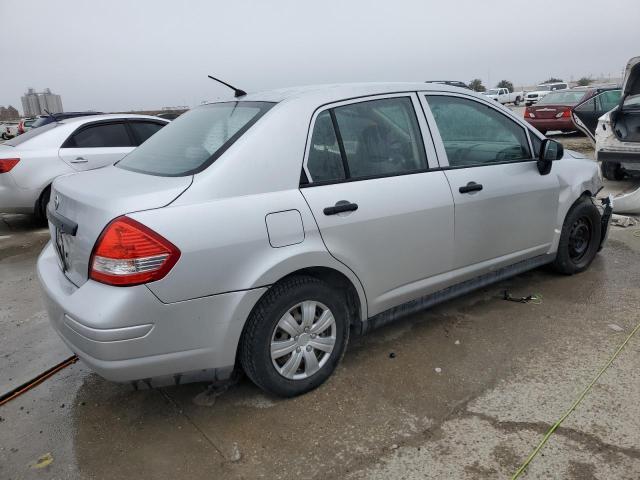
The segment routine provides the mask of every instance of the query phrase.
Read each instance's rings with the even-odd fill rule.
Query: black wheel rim
[[[593,231],[591,222],[588,217],[579,217],[572,226],[569,237],[569,256],[574,263],[582,260],[589,250]]]

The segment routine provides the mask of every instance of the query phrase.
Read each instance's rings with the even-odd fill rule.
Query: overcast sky
[[[0,0],[0,105],[14,105],[21,110],[20,97],[28,87],[47,88],[61,95],[65,111],[91,109],[106,111],[155,108],[180,105],[194,106],[205,100],[225,99],[230,93],[205,77],[209,73],[249,91],[304,84],[361,81],[422,81],[428,79],[453,79],[466,81],[478,77],[492,85],[504,77],[517,85],[532,85],[553,75],[568,80],[582,76],[619,75],[629,57],[640,55],[640,0],[597,0],[483,0],[395,0],[379,1],[347,0],[266,0],[262,1],[170,0],[91,0]]]

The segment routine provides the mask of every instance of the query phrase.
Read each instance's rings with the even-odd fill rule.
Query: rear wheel
[[[601,168],[602,172],[604,178],[610,180],[624,180],[625,174],[621,167],[620,163],[608,162],[602,162]]]
[[[349,318],[345,298],[322,281],[309,276],[296,276],[284,280],[271,288],[260,301],[247,321],[240,345],[240,362],[247,376],[259,387],[274,394],[287,397],[295,396],[311,390],[322,384],[334,371],[345,351],[349,335]]]
[[[517,97],[515,100],[514,104],[515,106],[519,106],[520,105],[520,101],[521,101],[520,97]]]
[[[553,263],[554,270],[569,275],[582,272],[588,268],[598,251],[601,239],[601,219],[599,211],[589,198],[583,197],[570,208],[563,225],[556,258]]]

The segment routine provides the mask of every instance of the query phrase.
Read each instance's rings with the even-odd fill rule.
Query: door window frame
[[[96,121],[83,124],[74,130],[65,140],[60,147],[61,149],[72,148],[136,148],[136,139],[130,127],[129,127],[127,118],[121,118],[119,119],[112,119]],[[80,147],[76,146],[74,136],[82,132],[83,131],[96,126],[105,125],[110,125],[113,124],[123,124],[132,145],[127,146],[107,147]]]
[[[503,107],[495,101],[490,101],[470,95],[462,94],[457,92],[435,91],[430,90],[428,91],[418,91],[418,97],[421,104],[429,127],[432,134],[438,160],[442,170],[483,167],[506,164],[532,162],[537,160],[530,135],[536,135],[540,140],[544,140],[545,137],[538,133],[532,131],[529,125],[510,111],[505,112]],[[439,96],[456,97],[475,102],[488,107],[512,121],[524,130],[528,144],[531,158],[487,163],[455,166],[450,165],[442,139],[434,117],[427,100],[427,96]]]
[[[300,182],[300,188],[306,188],[340,183],[344,183],[389,177],[417,174],[440,170],[431,131],[426,121],[419,98],[415,91],[403,92],[364,96],[323,104],[315,110],[310,121],[305,147],[301,178],[307,179],[308,183]],[[338,180],[331,180],[314,182],[307,165],[309,158],[312,137],[317,117],[324,112],[328,112],[332,119],[336,136],[340,144],[341,135],[333,112],[333,108],[391,98],[410,98],[418,126],[418,131],[427,163],[427,168],[403,172],[374,175],[352,178],[347,176],[348,169],[345,173],[346,178]],[[344,162],[349,162],[344,156],[344,152],[340,151]]]

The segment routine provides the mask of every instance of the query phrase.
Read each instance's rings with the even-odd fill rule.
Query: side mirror
[[[551,170],[553,161],[561,159],[563,157],[564,149],[562,144],[550,139],[545,139],[541,146],[540,155],[537,161],[537,166],[540,174],[545,175],[549,174]]]

